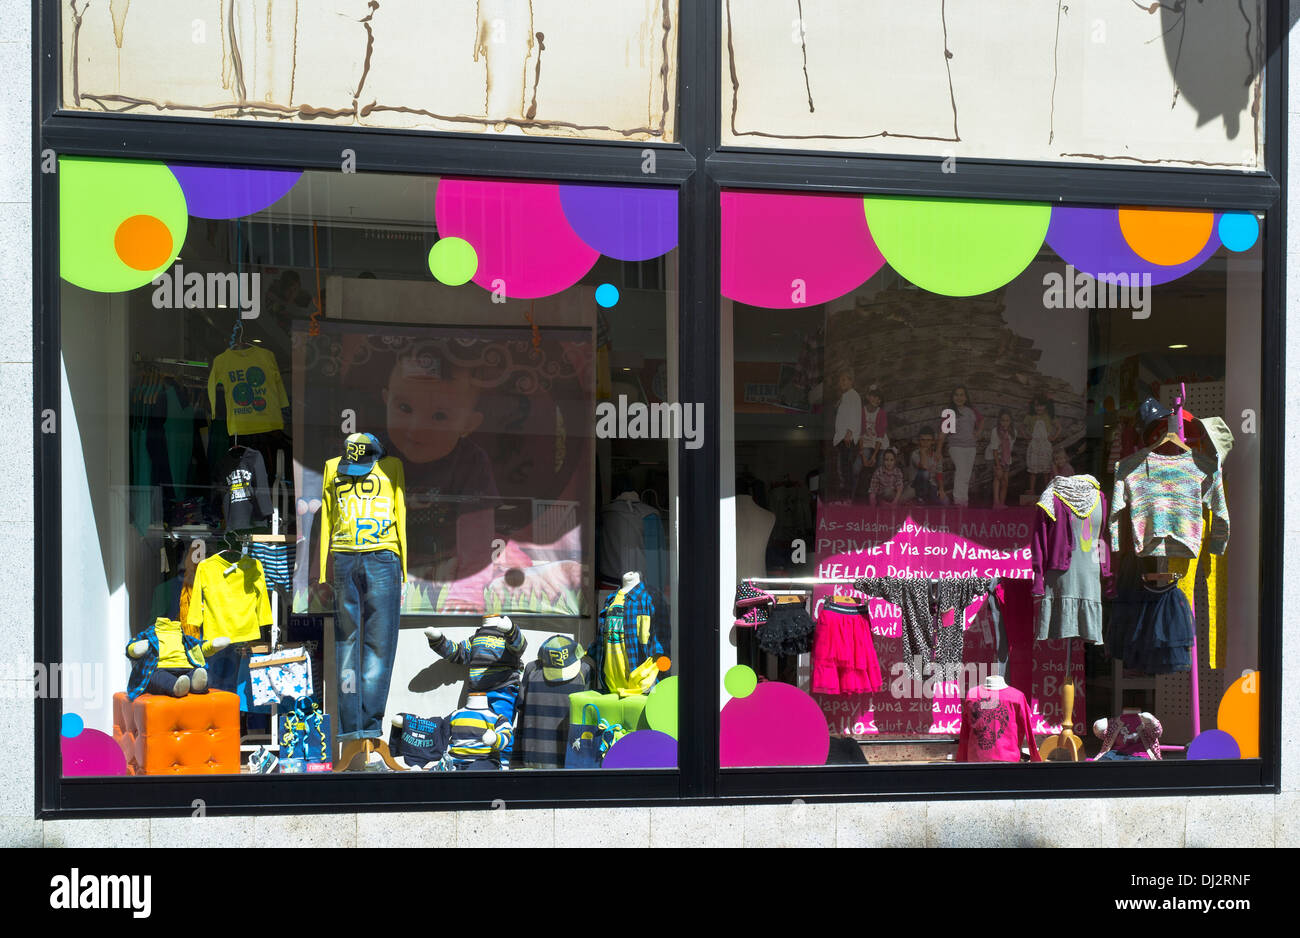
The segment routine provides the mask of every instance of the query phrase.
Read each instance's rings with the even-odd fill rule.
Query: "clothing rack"
[[[803,577],[787,578],[761,578],[745,577],[744,581],[756,584],[764,584],[807,585],[811,586],[820,585],[851,585],[855,579],[837,578]]]
[[[1190,708],[1193,740],[1201,734],[1201,728],[1198,647],[1195,613],[1193,619],[1193,639],[1190,652],[1191,663],[1190,680]],[[1185,382],[1180,382],[1179,389],[1174,400],[1171,424],[1180,441],[1186,441],[1183,417],[1183,408],[1187,398]]]
[[[852,585],[853,580],[844,578],[800,577],[744,577],[741,581],[759,585],[786,586],[793,589],[778,589],[768,590],[774,595],[805,595],[810,599],[813,591],[811,587],[822,585]],[[757,675],[762,672],[760,657],[762,653],[759,649],[755,637],[753,641],[750,665]],[[813,610],[807,607],[807,601],[805,601],[805,607],[809,614],[813,615]]]

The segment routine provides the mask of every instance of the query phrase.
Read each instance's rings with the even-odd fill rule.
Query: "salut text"
[[[1043,276],[1044,306],[1050,309],[1130,309],[1134,319],[1150,318],[1151,285],[1151,273],[1103,273],[1097,277],[1078,271],[1071,265],[1067,265],[1064,273],[1050,272]]]

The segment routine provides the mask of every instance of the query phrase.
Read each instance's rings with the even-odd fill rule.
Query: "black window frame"
[[[833,191],[1102,204],[1182,205],[1265,212],[1261,412],[1261,497],[1264,507],[1279,504],[1283,484],[1288,34],[1285,4],[1268,4],[1264,170],[1257,173],[962,159],[958,174],[941,172],[941,158],[721,146],[722,0],[682,0],[678,26],[678,143],[523,138],[66,111],[61,108],[60,0],[32,0],[34,483],[35,559],[34,662],[61,661],[61,474],[59,437],[41,432],[41,411],[61,405],[57,173],[41,173],[42,153],[338,169],[345,149],[354,149],[361,172],[473,175],[676,186],[680,207],[678,349],[681,400],[703,403],[706,428],[718,428],[722,400],[716,372],[724,337],[719,326],[721,188]],[[836,801],[1277,793],[1280,784],[1282,671],[1281,640],[1283,530],[1279,511],[1261,516],[1260,606],[1261,758],[1257,760],[1094,765],[1058,764],[1030,771],[999,765],[719,769],[719,624],[685,611],[717,609],[720,592],[733,587],[720,578],[720,433],[706,433],[702,448],[678,450],[680,539],[676,548],[682,615],[678,770],[674,771],[572,771],[426,776],[341,774],[320,776],[188,776],[172,778],[63,778],[60,773],[60,700],[35,700],[35,802],[37,819],[191,814],[199,798],[208,814],[266,814],[520,807],[666,805]],[[655,153],[655,175],[641,173],[642,152]]]

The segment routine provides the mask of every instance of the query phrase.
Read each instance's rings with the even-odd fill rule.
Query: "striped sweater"
[[[503,763],[501,752],[509,746],[513,733],[510,721],[489,711],[461,708],[450,714],[443,723],[444,765],[449,768],[462,769],[474,763],[491,762],[499,766]],[[496,730],[497,740],[490,745],[484,742],[483,737],[488,730]]]
[[[468,666],[469,674],[466,689],[470,692],[484,692],[518,685],[522,663],[521,656],[527,644],[519,628],[512,624],[508,630],[487,626],[480,627],[465,641],[458,642],[444,636],[430,645],[436,654],[455,663]]]
[[[531,661],[524,670],[517,704],[513,760],[516,764],[531,768],[563,768],[565,748],[567,744],[570,710],[569,695],[587,690],[591,679],[592,667],[589,659],[583,659],[577,676],[567,681],[551,681],[546,678],[541,662]]]
[[[1195,558],[1199,555],[1204,532],[1203,508],[1212,514],[1207,544],[1210,554],[1225,554],[1229,535],[1229,520],[1221,473],[1216,459],[1191,451],[1171,456],[1142,451],[1116,464],[1110,523],[1112,551],[1120,551],[1119,514],[1126,509],[1129,513],[1134,549],[1139,556],[1161,556]]]

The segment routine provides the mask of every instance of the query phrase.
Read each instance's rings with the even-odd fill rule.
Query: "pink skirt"
[[[872,693],[882,689],[882,675],[871,635],[870,622],[865,605],[846,605],[827,601],[819,611],[812,653],[813,657],[812,690],[816,693],[839,695]]]

